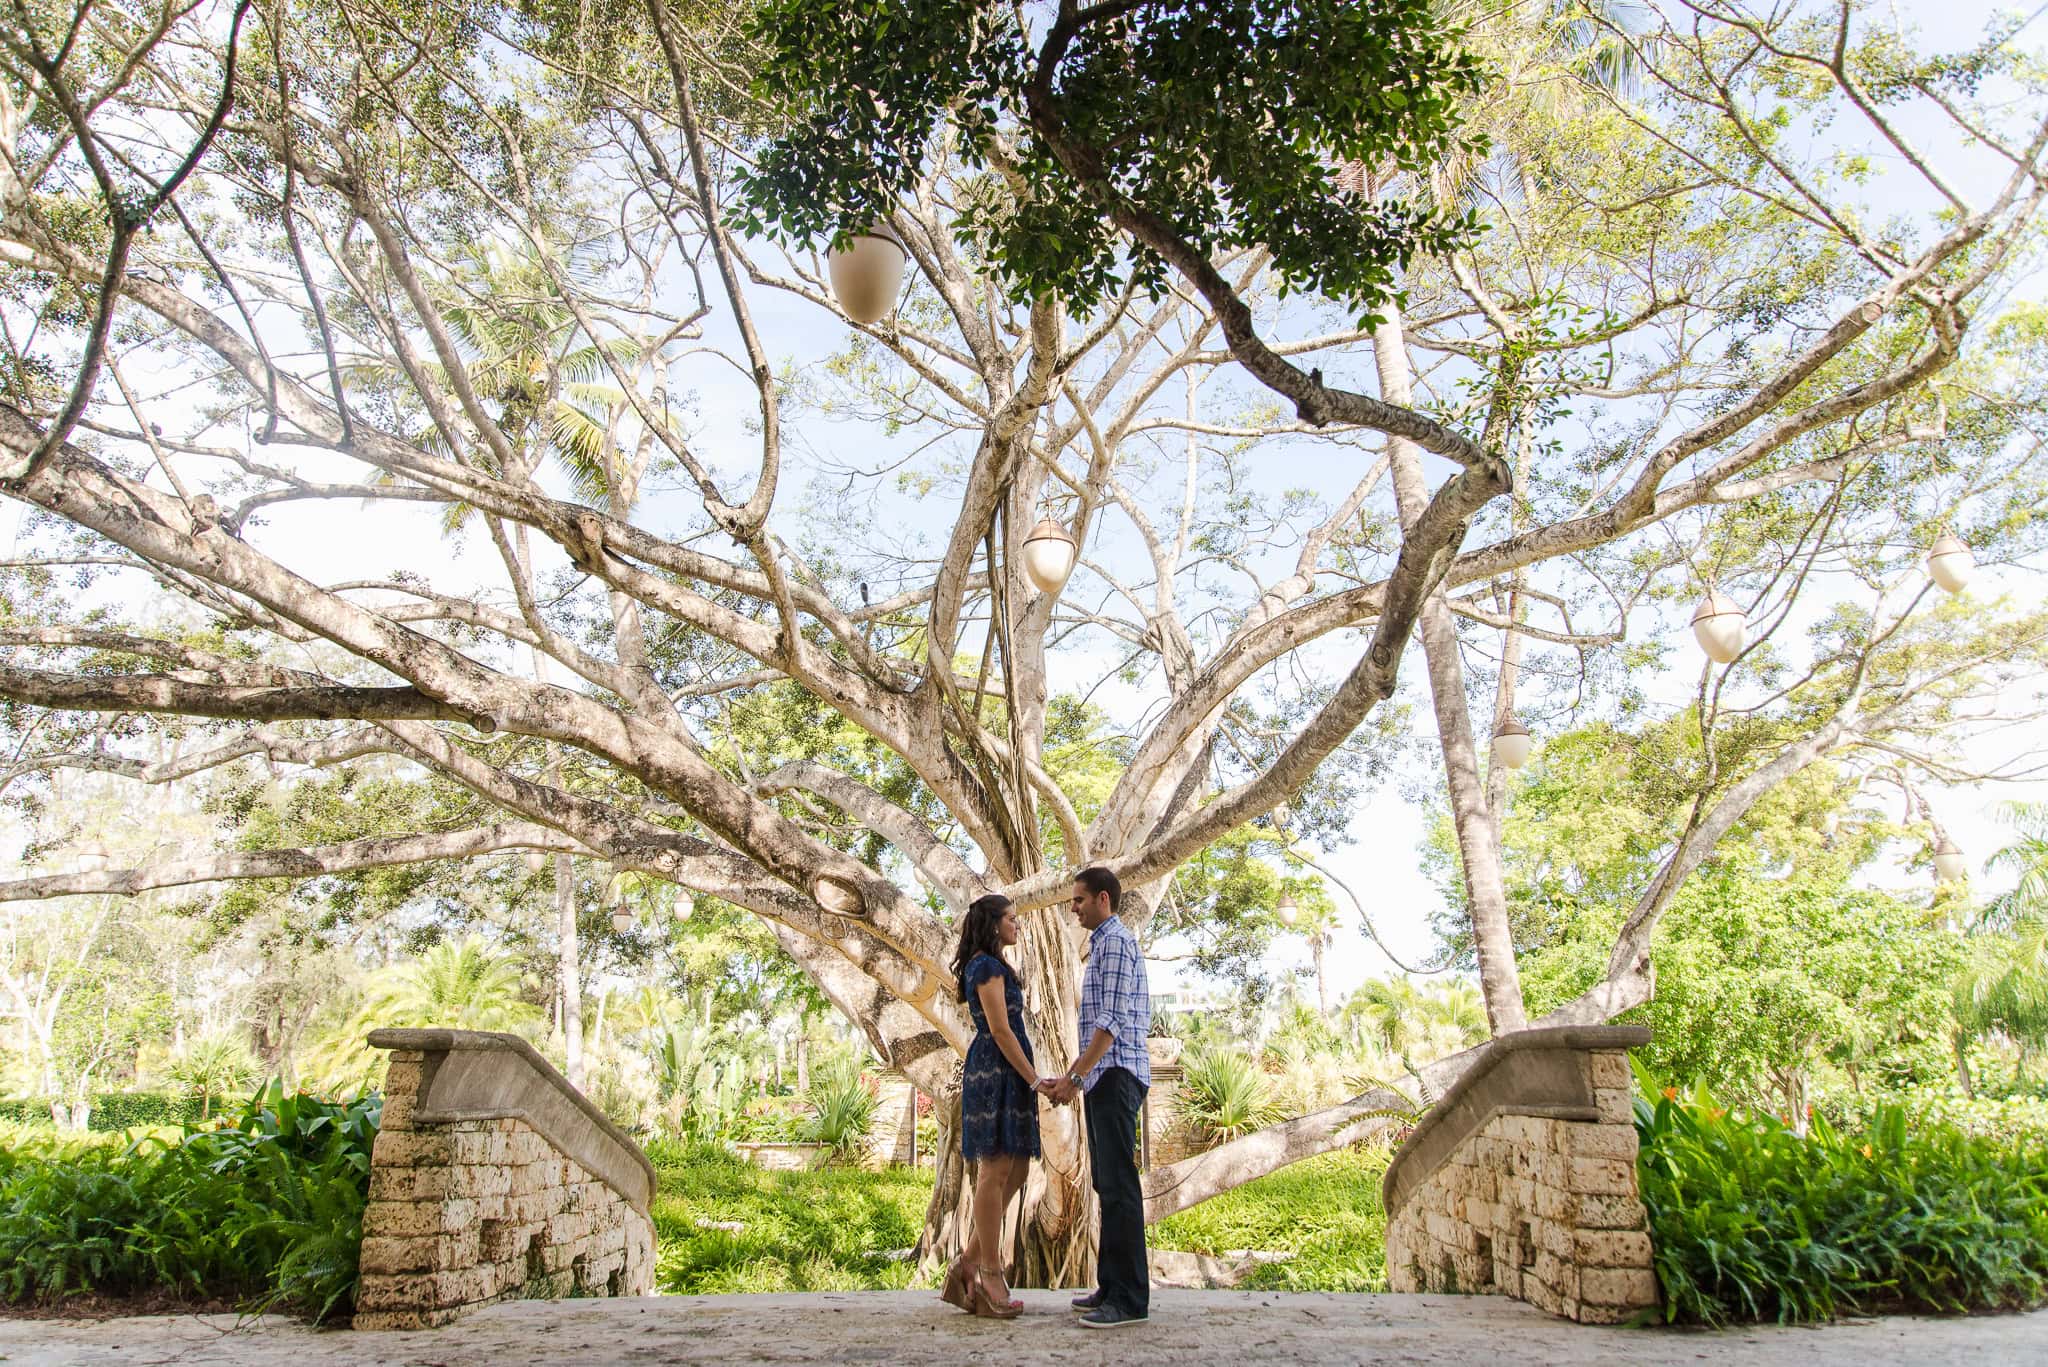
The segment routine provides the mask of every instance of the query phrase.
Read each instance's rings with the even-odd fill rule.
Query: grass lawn
[[[917,1242],[930,1196],[930,1171],[899,1167],[873,1173],[852,1168],[780,1173],[760,1170],[721,1149],[655,1144],[648,1149],[660,1179],[652,1212],[657,1240],[657,1282],[664,1293],[691,1294],[905,1288],[913,1283],[914,1264],[887,1256]],[[701,1227],[699,1221],[742,1225],[738,1230]]]
[[[661,1178],[654,1210],[660,1287],[672,1294],[905,1288],[913,1284],[913,1265],[887,1256],[916,1243],[932,1186],[929,1170],[896,1168],[874,1173],[850,1168],[779,1174],[755,1168],[719,1149],[656,1145],[649,1150]],[[1262,1249],[1294,1252],[1295,1260],[1260,1268],[1246,1284],[1249,1289],[1384,1290],[1384,1220],[1378,1195],[1384,1150],[1344,1151],[1307,1160],[1174,1216],[1148,1231],[1152,1247],[1193,1252]],[[699,1222],[743,1225],[738,1231],[706,1227]]]
[[[1385,1291],[1384,1220],[1379,1186],[1390,1155],[1382,1148],[1345,1150],[1304,1160],[1161,1221],[1147,1230],[1150,1247],[1212,1254],[1249,1249],[1293,1252],[1294,1260],[1259,1267],[1242,1285],[1244,1289],[1304,1291]]]

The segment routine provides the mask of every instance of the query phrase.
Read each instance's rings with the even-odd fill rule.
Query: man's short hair
[[[1117,876],[1106,867],[1092,866],[1082,869],[1074,875],[1074,881],[1080,884],[1091,894],[1107,894],[1112,913],[1118,910],[1121,897],[1121,883]]]

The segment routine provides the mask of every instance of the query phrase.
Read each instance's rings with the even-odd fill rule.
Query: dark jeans
[[[1109,1068],[1086,1094],[1084,1105],[1093,1185],[1100,1204],[1101,1222],[1097,1280],[1106,1304],[1132,1314],[1149,1314],[1149,1280],[1142,1195],[1136,1155],[1138,1115],[1147,1090],[1127,1068]]]

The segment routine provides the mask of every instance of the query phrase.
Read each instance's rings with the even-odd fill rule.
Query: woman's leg
[[[1027,1181],[1031,1159],[1026,1155],[1012,1156],[1010,1174],[1005,1185],[1003,1203],[1005,1213],[1014,1202]]]
[[[1002,1269],[1001,1248],[1001,1228],[1013,1166],[1021,1166],[1010,1155],[994,1155],[981,1160],[976,1173],[973,1212],[975,1259],[976,1267],[986,1267],[999,1273]]]
[[[972,1266],[979,1265],[980,1258],[979,1222],[975,1215],[979,1205],[979,1186],[982,1174],[990,1161],[986,1158],[966,1160],[971,1169],[968,1184],[970,1195],[970,1209],[964,1232],[960,1256]]]

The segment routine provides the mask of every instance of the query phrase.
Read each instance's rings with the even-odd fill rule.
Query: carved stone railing
[[[648,1294],[652,1287],[654,1252],[650,1209],[655,1173],[642,1151],[524,1040],[511,1034],[435,1029],[384,1029],[369,1035],[371,1045],[392,1051],[381,1126],[373,1151],[355,1324],[358,1329],[418,1328],[448,1323],[466,1311],[500,1299]]]
[[[1646,1213],[1639,1196],[1627,1050],[1649,1042],[1648,1030],[1630,1027],[1568,1027],[1512,1033],[1489,1043],[1445,1096],[1429,1110],[1391,1163],[1383,1180],[1390,1285],[1392,1290],[1506,1294],[1564,1318],[1591,1323],[1618,1322],[1659,1304]]]

